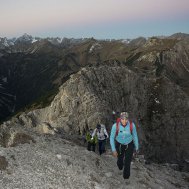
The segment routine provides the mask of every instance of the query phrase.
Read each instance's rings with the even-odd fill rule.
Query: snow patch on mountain
[[[34,40],[33,38],[31,43],[34,43],[38,41],[35,37]]]
[[[91,53],[96,50],[99,49],[103,48],[102,47],[99,43],[94,43],[89,50],[89,53]]]

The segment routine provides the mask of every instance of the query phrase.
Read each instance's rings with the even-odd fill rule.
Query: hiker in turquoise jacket
[[[135,123],[129,121],[128,118],[128,113],[126,112],[122,112],[119,120],[117,123],[113,124],[111,131],[110,140],[111,147],[113,154],[114,157],[117,157],[117,165],[120,170],[124,169],[123,170],[123,177],[124,179],[128,179],[130,176],[130,166],[134,150],[138,153],[139,148],[138,139]]]

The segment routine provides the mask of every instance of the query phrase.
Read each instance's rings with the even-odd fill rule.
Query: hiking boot
[[[117,161],[117,165],[120,171],[121,170],[122,170],[124,165],[124,161],[119,159]]]
[[[122,170],[123,168],[123,166],[118,166],[119,170]]]
[[[129,179],[130,175],[130,173],[128,173],[125,169],[124,167],[123,176],[124,179]]]
[[[125,179],[129,179],[130,176],[127,175],[123,173],[123,178]]]
[[[121,170],[123,169],[123,164],[117,163],[117,165],[120,171]]]

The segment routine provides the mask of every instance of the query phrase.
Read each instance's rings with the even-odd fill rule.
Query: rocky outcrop
[[[129,45],[139,47],[143,46],[146,42],[146,38],[142,37],[139,37],[130,41]]]
[[[188,128],[189,122],[189,97],[184,93],[180,87],[174,84],[167,79],[160,79],[155,81],[152,85],[151,94],[147,106],[147,112],[146,123],[147,127],[145,127],[146,131],[146,138],[148,142],[146,144],[146,149],[148,149],[146,153],[151,158],[160,162],[170,161],[180,163],[181,167],[185,165],[188,170],[188,161],[189,153],[187,145],[189,132]]]
[[[5,147],[5,148],[18,146],[19,144],[32,143],[32,142],[35,143],[35,141],[28,130],[25,129],[27,128],[22,128],[21,125],[16,123],[15,120],[10,121],[12,122],[7,122],[1,125],[0,130],[0,146]]]
[[[89,128],[94,128],[98,122],[103,122],[110,128],[112,123],[111,116],[112,110],[120,111],[125,110],[129,111],[132,118],[143,117],[148,109],[142,108],[147,106],[147,89],[150,84],[149,79],[137,76],[137,74],[131,71],[125,66],[111,66],[103,65],[105,66],[83,68],[76,74],[72,75],[70,79],[60,87],[60,92],[54,99],[50,106],[44,109],[34,111],[26,115],[31,119],[31,121],[25,121],[25,116],[20,116],[19,119],[28,124],[32,122],[34,126],[42,122],[48,122],[53,127],[63,127],[66,132],[81,132],[85,129]],[[32,120],[35,120],[34,124]]]
[[[8,163],[5,157],[0,155],[0,171],[6,170],[7,166],[8,168]]]
[[[173,81],[180,86],[181,86],[184,91],[189,95],[189,81],[188,83],[189,77],[189,38],[185,38],[187,39],[178,42],[174,47],[174,48],[167,51],[162,54],[162,64],[165,68],[166,72],[166,75]]]

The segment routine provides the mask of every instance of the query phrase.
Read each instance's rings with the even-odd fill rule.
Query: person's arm
[[[133,139],[135,147],[135,150],[138,151],[139,149],[138,137],[136,127],[134,123],[133,124],[133,132],[132,130]]]
[[[110,138],[109,137],[108,133],[105,127],[104,129],[104,133],[106,136],[106,138]]]
[[[113,152],[117,151],[116,150],[115,145],[115,141],[116,129],[116,125],[115,123],[112,127],[110,137],[110,143],[112,151]]]
[[[96,134],[96,130],[95,128],[92,134],[92,137],[93,139]]]
[[[110,143],[112,151],[114,157],[117,157],[118,155],[118,154],[115,147],[115,143],[116,129],[116,122],[112,127],[110,137]]]

